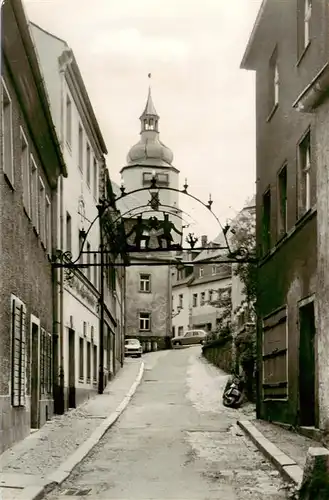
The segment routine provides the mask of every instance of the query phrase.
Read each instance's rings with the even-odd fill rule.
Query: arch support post
[[[99,303],[100,307],[99,326],[99,369],[98,392],[99,394],[103,394],[104,388],[104,287],[104,278],[105,280],[104,271],[104,236],[102,215],[103,215],[103,205],[98,205],[99,218],[100,238],[100,294]]]

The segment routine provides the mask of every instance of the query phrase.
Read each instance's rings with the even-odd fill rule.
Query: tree
[[[236,218],[231,229],[232,234],[230,243],[232,247],[233,251],[243,247],[248,250],[249,255],[253,257],[256,255],[256,241],[255,230],[256,226],[255,213],[255,207],[251,206],[243,209]],[[242,262],[234,265],[234,275],[238,276],[243,286],[244,302],[247,306],[248,311],[254,314],[257,294],[257,267],[255,263],[248,262],[246,263]]]
[[[233,265],[233,275],[238,277],[242,285],[242,289],[243,299],[240,306],[246,305],[247,318],[245,318],[245,325],[234,337],[235,349],[236,353],[235,355],[236,367],[242,366],[245,376],[246,390],[248,399],[252,400],[254,395],[254,375],[256,356],[256,331],[254,323],[255,317],[255,307],[257,295],[257,264],[250,262],[241,262]],[[255,217],[255,206],[245,207],[233,222],[231,232],[232,234],[230,243],[233,251],[236,251],[242,247],[246,249],[251,257],[256,256]]]

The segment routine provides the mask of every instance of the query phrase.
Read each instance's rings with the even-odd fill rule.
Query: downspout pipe
[[[59,356],[60,360],[59,367],[59,383],[58,406],[58,413],[63,414],[65,410],[64,385],[64,268],[62,267],[57,270],[59,274],[58,279],[59,311]],[[62,151],[64,151],[65,138],[64,135],[64,112],[65,90],[65,73],[68,66],[72,61],[72,53],[70,49],[65,49],[59,59],[60,87],[60,117],[61,123],[60,132],[61,136],[60,140]],[[59,179],[59,219],[60,223],[59,232],[59,247],[61,251],[64,251],[64,185],[63,187],[64,180],[62,174]]]
[[[125,292],[125,275],[126,277],[125,269],[123,266],[120,272],[121,273],[120,280],[120,310],[121,314],[120,321],[120,355],[121,367],[123,367],[124,361],[124,346],[125,330],[124,332],[125,326],[124,310]]]
[[[99,394],[103,394],[104,388],[104,293],[105,289],[104,284],[104,273],[105,269],[104,256],[104,234],[102,216],[103,215],[102,206],[98,206],[99,213],[100,235],[101,267],[100,265],[100,310],[99,333],[99,369],[98,392]]]

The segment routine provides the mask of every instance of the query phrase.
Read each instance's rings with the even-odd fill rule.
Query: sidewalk
[[[292,482],[297,486],[300,485],[306,460],[307,452],[310,447],[321,447],[322,444],[298,433],[275,424],[266,421],[254,419],[238,420],[238,424],[259,449],[273,464],[286,479]]]
[[[35,432],[0,455],[0,500],[25,499],[42,498],[42,494],[56,484],[62,482],[95,445],[106,431],[117,419],[125,409],[141,380],[144,368],[144,362],[137,360],[127,360],[113,381],[109,382],[103,395],[97,395],[87,401],[77,408],[69,411],[64,415],[56,416],[39,430]]]

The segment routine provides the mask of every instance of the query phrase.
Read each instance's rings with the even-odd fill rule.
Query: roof
[[[211,242],[209,242],[208,247],[207,249],[203,250],[197,255],[193,261],[193,263],[198,263],[199,261],[210,260],[210,261],[215,258],[218,257],[225,255],[227,253],[227,249],[225,248],[217,248],[212,247],[212,244],[219,245],[222,247],[227,247],[226,242],[224,236],[222,232],[220,232],[218,236]]]
[[[204,276],[200,278],[195,278],[191,284],[190,286],[194,286],[202,284],[217,282],[221,282],[225,280],[231,279],[232,275],[232,271],[228,272],[226,273],[228,274],[220,274],[214,275]]]
[[[107,154],[108,153],[106,145],[103,137],[94,111],[86,88],[78,65],[73,51],[69,47],[66,41],[45,30],[37,24],[30,22],[31,25],[40,30],[47,35],[62,42],[70,50],[66,50],[67,54],[71,56],[71,60],[68,65],[71,67],[72,71],[80,90],[83,100],[85,104],[88,115],[90,117],[92,126],[94,130],[103,154]]]
[[[30,70],[34,80],[38,95],[38,100],[47,124],[49,128],[49,135],[54,146],[55,153],[57,157],[61,175],[67,176],[67,171],[66,166],[55,127],[50,109],[49,97],[43,79],[38,61],[36,52],[29,28],[29,23],[21,0],[13,0],[3,7],[3,17],[5,14],[5,8],[11,9],[14,14],[17,28],[24,47]],[[24,87],[23,78],[14,71],[14,78],[20,88]],[[12,46],[13,41],[6,36],[4,42],[7,41],[9,43],[3,43],[3,50],[5,51]],[[43,157],[48,147],[47,143],[41,146],[40,156]],[[9,34],[15,39],[15,42],[19,43],[15,32],[9,30]],[[19,59],[14,60],[9,58],[9,63],[17,63]],[[38,139],[41,140],[41,135]]]
[[[149,87],[148,95],[146,105],[144,110],[140,118],[144,117],[149,115],[159,117],[159,116],[156,111],[152,98],[151,91],[151,87]]]
[[[264,12],[268,2],[268,0],[262,0],[262,3],[258,12],[254,25],[245,50],[240,66],[241,69],[252,69],[249,64],[249,60],[252,49],[253,48],[257,32]]]
[[[173,288],[178,288],[181,286],[188,286],[193,282],[195,278],[193,274],[191,274],[183,279],[173,282],[172,287]]]

